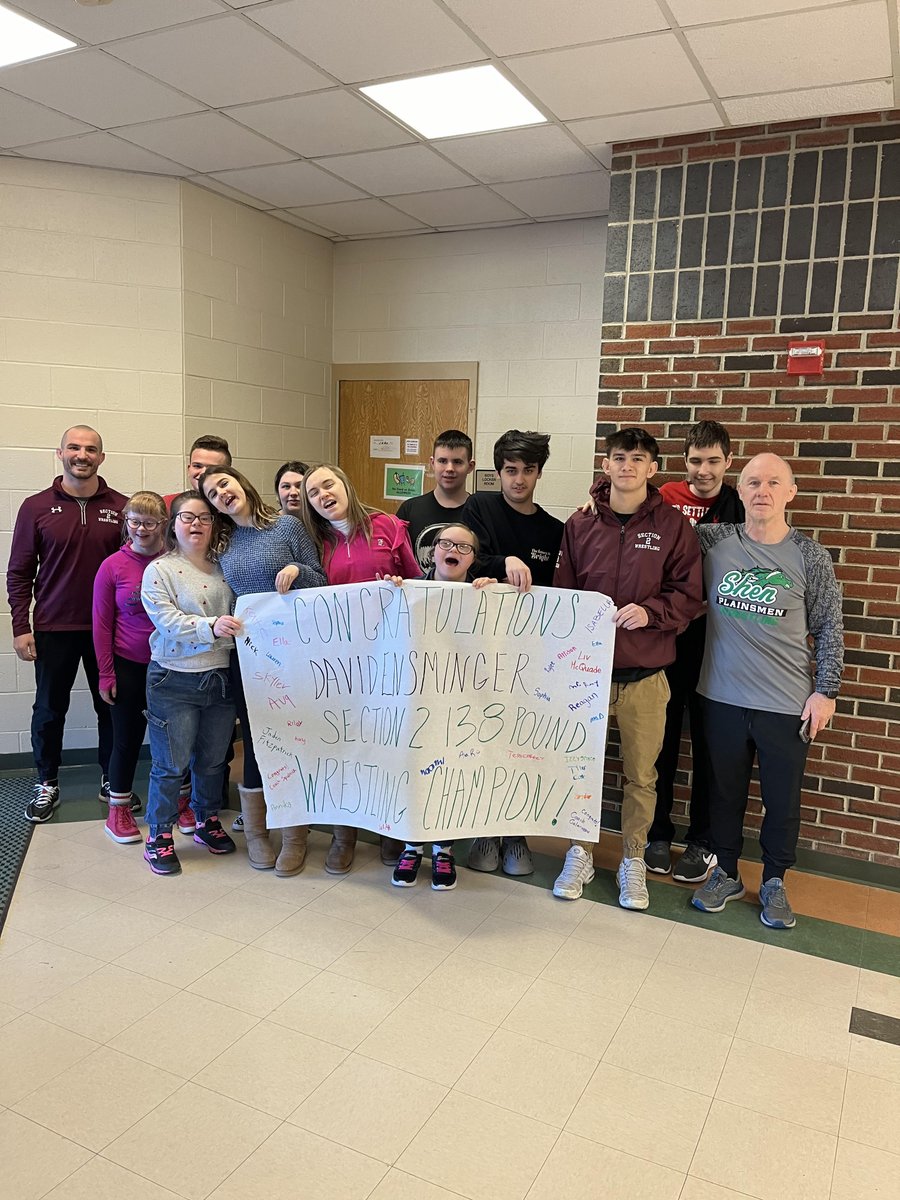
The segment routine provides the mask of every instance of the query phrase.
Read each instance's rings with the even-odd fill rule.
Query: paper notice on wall
[[[400,458],[400,437],[389,435],[370,435],[370,458]]]
[[[401,587],[378,583],[240,597],[236,613],[245,626],[237,643],[254,744],[264,784],[270,828],[311,824],[350,825],[414,841],[486,836],[543,834],[596,842],[599,836],[603,768],[614,635],[612,599],[597,593],[536,587],[523,594],[503,584],[477,590],[466,584],[408,581]]]
[[[424,490],[425,465],[397,464],[389,464],[384,467],[384,499],[400,501],[421,496]]]
[[[416,438],[406,438],[404,441],[404,454],[406,455],[417,456],[419,453],[420,439]]]

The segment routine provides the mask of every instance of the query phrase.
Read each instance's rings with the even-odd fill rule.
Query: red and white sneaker
[[[123,805],[110,805],[108,816],[105,824],[104,831],[106,835],[116,842],[121,844],[134,843],[142,841],[142,835],[136,824],[129,804]]]
[[[180,833],[186,836],[193,836],[194,832],[197,827],[196,817],[190,806],[190,801],[191,797],[189,795],[185,797],[180,796],[178,803],[177,828]]]

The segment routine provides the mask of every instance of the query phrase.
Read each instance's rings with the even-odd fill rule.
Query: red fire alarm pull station
[[[825,345],[824,340],[810,340],[798,342],[790,342],[788,346],[787,369],[789,375],[819,375],[823,373],[824,367]]]

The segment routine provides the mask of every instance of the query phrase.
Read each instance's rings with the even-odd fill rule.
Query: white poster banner
[[[350,825],[402,839],[428,841],[479,836],[544,834],[595,841],[599,838],[603,768],[616,610],[611,599],[599,593],[536,587],[522,594],[503,584],[476,589],[468,585],[409,580],[401,587],[381,582],[240,597],[235,614],[245,623],[238,649],[254,744],[263,780],[270,828],[301,824]]]

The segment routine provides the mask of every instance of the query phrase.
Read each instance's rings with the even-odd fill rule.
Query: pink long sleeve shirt
[[[102,562],[94,581],[92,615],[93,638],[99,671],[99,686],[106,691],[115,684],[114,655],[142,664],[150,663],[149,636],[155,629],[142,604],[141,593],[143,573],[147,565],[160,555],[140,555],[128,543]]]
[[[414,554],[407,533],[408,523],[390,514],[376,513],[371,516],[372,527],[371,544],[361,532],[348,542],[341,534],[336,546],[326,546],[323,556],[323,564],[329,585],[371,582],[376,576],[397,575],[407,579],[419,579],[422,573]]]

